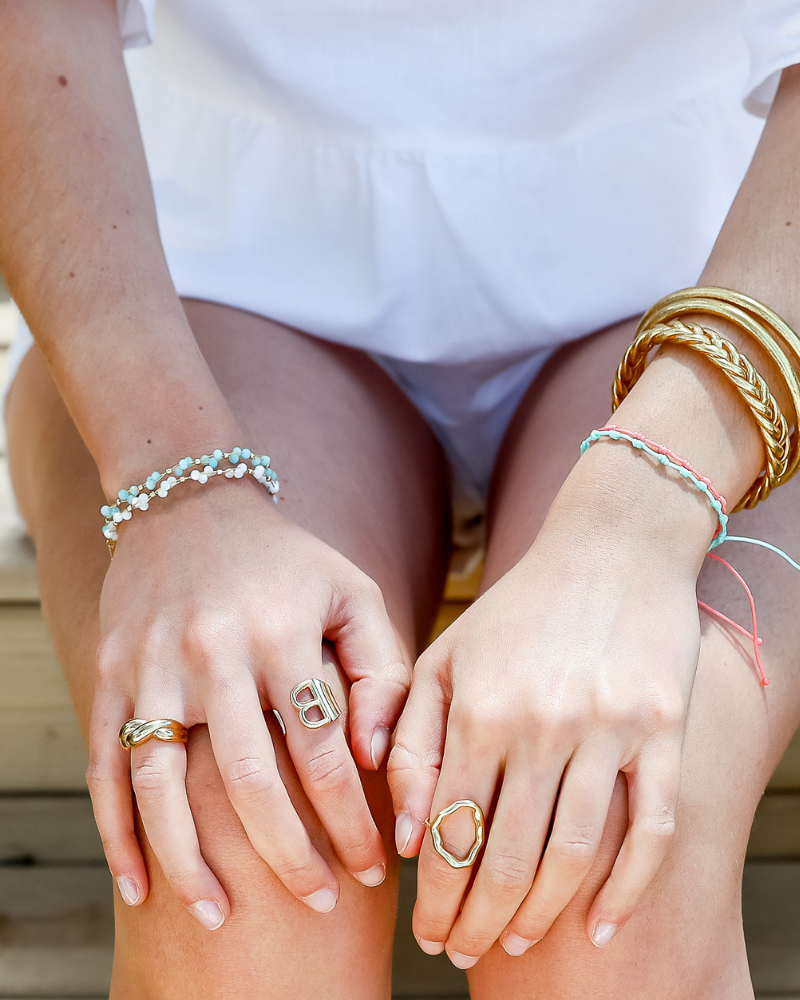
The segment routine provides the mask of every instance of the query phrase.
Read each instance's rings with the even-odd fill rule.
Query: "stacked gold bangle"
[[[615,410],[645,370],[650,351],[656,346],[669,343],[684,346],[699,352],[729,379],[753,414],[762,436],[766,452],[766,467],[735,509],[751,508],[794,474],[800,465],[800,383],[795,369],[800,369],[800,340],[791,328],[772,310],[750,297],[728,289],[712,287],[696,287],[675,292],[662,299],[645,314],[640,322],[633,342],[622,357],[613,388],[613,406]],[[681,318],[698,314],[724,318],[754,339],[764,350],[775,365],[792,405],[790,425],[766,382],[748,359],[729,341],[714,331]]]

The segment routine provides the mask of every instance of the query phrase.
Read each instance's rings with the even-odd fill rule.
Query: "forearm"
[[[698,284],[730,287],[755,297],[773,308],[796,329],[800,327],[800,74],[800,66],[786,71],[757,152]],[[674,450],[711,479],[733,508],[762,470],[765,458],[761,436],[749,411],[725,377],[699,355],[682,347],[661,350],[614,416],[614,423],[642,433]],[[599,479],[607,466],[609,475],[628,474],[633,487],[642,488],[642,505],[652,507],[652,470],[633,455],[619,455],[619,446],[605,445],[593,455],[589,451],[576,481]],[[715,329],[734,342],[764,376],[791,423],[789,399],[769,358],[751,338],[716,317],[696,316],[696,321]],[[692,503],[673,489],[675,529],[689,531],[681,540],[692,539]],[[658,494],[659,517],[669,516],[669,497]],[[704,538],[713,523],[713,515],[697,537]]]
[[[61,393],[98,466],[108,493],[184,454],[235,443],[236,424],[198,350],[168,273],[160,242],[147,169],[124,66],[113,0],[37,0],[36,4],[9,0],[0,3],[0,33],[5,43],[0,72],[0,268],[45,357]]]

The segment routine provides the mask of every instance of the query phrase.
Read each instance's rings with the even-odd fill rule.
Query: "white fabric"
[[[746,26],[750,55],[750,70],[746,88],[745,106],[754,113],[766,115],[773,100],[779,83],[781,70],[800,61],[800,3],[796,0],[747,0],[748,16]]]
[[[766,110],[776,72],[800,57],[799,0],[234,0],[158,0],[119,0],[123,37],[129,47],[155,37],[155,44],[125,54],[148,158],[166,255],[178,293],[237,306],[374,354],[393,373],[432,422],[467,478],[482,488],[505,422],[528,380],[557,345],[643,310],[669,290],[695,283],[752,155],[762,124],[741,106],[746,94],[754,110]],[[488,441],[490,449],[468,468],[469,454]]]
[[[125,47],[135,47],[150,44],[154,37],[154,18],[155,0],[117,0],[117,5],[120,33]]]

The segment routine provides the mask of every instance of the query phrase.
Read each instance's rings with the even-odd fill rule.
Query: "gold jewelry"
[[[176,742],[187,743],[189,736],[189,732],[187,728],[177,721],[169,719],[162,719],[151,721],[136,719],[131,719],[122,726],[119,733],[119,741],[127,751],[152,739],[168,742]]]
[[[650,351],[659,344],[670,343],[688,347],[702,354],[729,379],[751,411],[760,429],[766,450],[766,470],[756,481],[734,510],[753,507],[786,478],[790,455],[790,439],[786,419],[765,381],[748,360],[734,345],[713,331],[695,324],[673,320],[648,329],[641,328],[620,362],[612,392],[613,409],[617,408],[644,372]]]
[[[324,727],[337,719],[341,713],[331,689],[328,684],[321,680],[312,678],[297,685],[290,693],[291,702],[298,711],[301,723],[308,729],[316,729]],[[318,720],[310,720],[307,714],[312,707],[317,707],[323,717]],[[306,690],[312,697],[301,702],[298,695]]]
[[[800,368],[800,339],[786,322],[773,310],[747,295],[730,289],[709,286],[683,289],[666,296],[653,306],[642,319],[637,331],[689,314],[704,313],[722,318],[736,326],[759,343],[772,360],[785,386],[794,410],[794,433],[792,437],[791,456],[787,471],[780,484],[787,481],[800,467],[800,380],[797,373]]]
[[[434,819],[426,824],[430,830],[434,849],[447,863],[451,868],[458,869],[469,867],[473,864],[483,844],[485,835],[485,825],[483,812],[480,806],[472,800],[458,800],[441,810]],[[443,820],[462,808],[467,808],[472,811],[475,830],[475,836],[471,847],[468,853],[463,859],[459,859],[446,850],[442,841],[440,827]]]

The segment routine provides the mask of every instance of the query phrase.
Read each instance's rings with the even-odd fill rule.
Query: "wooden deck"
[[[0,998],[107,998],[113,940],[112,891],[84,784],[85,756],[65,686],[46,633],[39,608],[33,551],[13,513],[4,460],[4,442],[0,438]],[[744,892],[746,930],[754,984],[760,999],[800,1000],[800,740],[796,739],[778,770],[758,810],[750,845]],[[403,867],[401,905],[395,951],[394,997],[414,999],[466,998],[466,978],[443,957],[431,958],[420,952],[409,930],[415,875],[413,862]],[[441,623],[454,619],[469,600],[469,585],[452,581]],[[11,324],[10,307],[0,301],[0,377]]]

